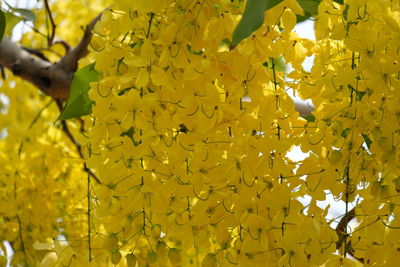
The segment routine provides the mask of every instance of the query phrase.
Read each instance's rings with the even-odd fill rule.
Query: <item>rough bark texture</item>
[[[69,90],[72,82],[73,74],[77,68],[78,60],[86,56],[88,52],[88,45],[92,36],[92,31],[96,22],[101,18],[102,12],[88,24],[85,30],[83,37],[78,45],[67,52],[65,56],[58,61],[53,63],[48,61],[44,58],[39,57],[14,43],[9,38],[4,38],[0,43],[0,65],[9,69],[16,75],[30,82],[40,89],[41,91],[55,99],[66,100],[69,94]]]
[[[65,72],[61,67],[60,64],[50,62],[36,56],[12,42],[8,38],[4,38],[0,43],[0,65],[9,69],[16,75],[32,83],[46,94],[57,99],[66,99],[68,95],[68,89],[71,83],[72,73]]]

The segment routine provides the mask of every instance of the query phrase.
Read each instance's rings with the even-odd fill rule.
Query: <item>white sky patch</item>
[[[286,157],[287,157],[296,162],[298,161],[302,161],[309,156],[309,153],[304,153],[299,146],[293,146],[293,147],[290,151],[286,153]]]
[[[295,32],[302,38],[306,39],[315,40],[314,25],[314,21],[310,20],[307,20],[303,22],[296,25],[293,30]],[[314,60],[314,56],[312,56],[306,58],[302,65],[305,71],[311,71],[311,69],[313,65]],[[293,70],[290,65],[287,72],[290,72]]]
[[[293,30],[295,32],[302,38],[313,40],[315,40],[314,23],[315,22],[309,19],[296,25]]]
[[[27,32],[32,30],[33,24],[31,21],[22,21],[22,20],[18,23],[17,23],[13,29],[11,39],[12,41],[16,42],[20,40],[23,34]],[[30,0],[7,0],[3,2],[7,2],[11,7],[27,9],[31,10],[32,9],[38,5],[38,1]],[[4,3],[2,3],[2,7],[6,10],[8,9],[7,5]]]
[[[314,21],[310,20],[307,20],[303,22],[298,24],[294,27],[294,32],[295,32],[302,38],[313,40],[315,40]],[[310,57],[306,57],[306,58],[302,65],[304,69],[305,70],[309,72],[310,72],[313,65],[315,56],[314,55]]]
[[[296,25],[293,30],[295,32],[302,38],[306,39],[315,40],[314,21],[310,20],[307,20],[303,22]],[[310,72],[312,68],[314,61],[314,55],[310,57],[306,57],[306,58],[302,64],[303,69],[308,72]],[[304,100],[300,99],[297,95],[295,95],[292,89],[288,88],[287,90],[289,95],[291,96],[294,101],[299,102],[304,102],[304,101],[312,106],[312,104],[311,100]],[[293,69],[290,64],[288,64],[287,73],[289,73],[294,70]]]
[[[8,98],[4,93],[0,92],[0,113],[3,114],[7,114],[9,105],[9,100]]]
[[[312,67],[314,63],[315,56],[313,55],[309,57],[306,57],[306,58],[302,64],[304,70],[308,72],[311,72]]]

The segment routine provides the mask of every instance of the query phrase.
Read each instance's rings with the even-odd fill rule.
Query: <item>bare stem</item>
[[[49,30],[47,38],[48,46],[49,47],[51,47],[53,45],[54,37],[55,37],[56,25],[54,22],[53,18],[48,2],[48,0],[44,0],[44,1],[46,12],[49,18],[50,22],[51,30]]]
[[[69,129],[68,125],[67,125],[66,121],[61,121],[61,123],[63,131],[67,136],[70,140],[75,146],[80,157],[80,158],[84,159],[84,156],[81,144],[76,140]],[[101,184],[101,182],[97,176],[87,167],[86,163],[84,163],[83,166],[84,171],[88,173],[88,175],[92,176],[95,180],[97,183]],[[62,101],[58,100],[57,101],[57,105],[61,112],[62,108]]]
[[[91,202],[90,193],[90,179],[91,175],[89,174],[88,173],[87,184],[87,203],[88,201],[87,208],[87,214],[88,232],[88,239],[89,261],[90,263],[92,260],[91,241],[91,209],[90,200]]]

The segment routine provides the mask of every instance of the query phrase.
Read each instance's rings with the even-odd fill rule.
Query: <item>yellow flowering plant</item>
[[[42,3],[47,7],[35,11],[34,31],[23,35],[21,42],[24,46],[50,47],[39,54],[55,64],[66,63],[83,42],[89,51],[79,52],[68,77],[72,80],[68,101],[64,94],[43,95],[26,79],[9,74],[1,83],[0,128],[2,132],[0,140],[0,239],[13,249],[9,256],[5,245],[0,246],[0,266],[130,266],[356,266],[360,265],[395,266],[400,255],[399,234],[400,159],[399,155],[400,99],[396,92],[400,87],[400,5],[398,0],[314,0],[228,0],[83,1],[67,0]],[[316,41],[302,38],[293,30],[296,22],[314,18]],[[289,91],[314,104],[314,111],[300,114]],[[343,208],[337,217],[331,217],[330,206],[322,205],[328,195],[332,206],[339,202]],[[297,145],[307,156],[297,162],[287,154]],[[315,61],[310,72],[301,67],[304,60],[312,55]],[[281,64],[291,64],[291,71],[285,71]],[[9,17],[17,11],[3,9]],[[90,23],[85,32],[78,28]],[[18,75],[16,68],[5,66]]]

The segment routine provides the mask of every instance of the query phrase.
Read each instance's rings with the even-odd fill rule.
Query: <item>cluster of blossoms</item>
[[[322,200],[327,190],[337,199],[343,200],[346,204],[346,213],[355,213],[358,224],[354,229],[346,229],[348,234],[338,241],[343,243],[342,252],[350,254],[364,263],[382,265],[394,265],[399,256],[398,245],[399,226],[400,158],[399,150],[400,110],[400,98],[398,92],[400,85],[400,7],[398,1],[372,1],[357,0],[348,2],[343,6],[334,6],[323,0],[319,6],[319,20],[315,27],[317,40],[314,65],[310,73],[292,72],[292,78],[298,81],[296,87],[303,98],[311,98],[317,109],[313,113],[316,119],[314,128],[307,129],[299,140],[302,149],[312,152],[300,168],[320,168],[325,170],[320,178],[308,176],[306,180],[311,186],[304,191],[316,200]]]
[[[301,38],[293,31],[297,17],[305,14],[298,0],[285,0],[266,12],[264,23],[254,34],[234,47],[229,40],[243,12],[243,1],[211,0],[134,0],[115,0],[96,25],[91,43],[92,57],[101,76],[98,82],[92,83],[89,95],[94,102],[92,114],[85,118],[87,130],[78,138],[86,151],[86,165],[95,172],[102,184],[97,183],[82,172],[80,160],[65,158],[72,146],[63,142],[62,133],[54,129],[42,133],[46,123],[52,122],[51,113],[43,112],[37,140],[12,132],[7,136],[8,152],[22,144],[18,153],[0,155],[0,163],[7,167],[0,175],[0,204],[14,202],[6,209],[1,206],[0,213],[6,227],[1,229],[0,236],[20,248],[21,261],[28,250],[36,249],[34,261],[42,261],[42,266],[177,266],[325,266],[352,265],[358,261],[373,265],[394,265],[399,256],[399,228],[400,156],[398,150],[400,122],[400,97],[395,90],[400,88],[400,9],[398,1],[376,0],[348,0],[341,4],[331,0],[321,0],[316,17],[316,42]],[[311,119],[300,118],[288,90],[314,102],[315,109]],[[328,207],[321,208],[317,201],[325,200],[328,193],[346,205],[340,218],[327,219]],[[287,156],[295,144],[309,155],[298,163]],[[310,73],[301,67],[308,56],[316,56]],[[291,72],[285,74],[279,66],[284,62],[292,66]],[[29,110],[32,118],[41,100],[36,99]],[[42,183],[35,175],[36,166],[41,166],[40,175],[47,174]],[[68,241],[42,244],[62,235]],[[32,192],[41,192],[37,203],[28,198]],[[311,199],[308,206],[299,201],[303,196]],[[352,230],[348,223],[354,219],[358,223]],[[66,190],[75,190],[76,196],[67,196]],[[22,163],[20,168],[11,167],[13,161]],[[39,211],[38,202],[48,204]],[[30,203],[23,210],[20,205],[25,201]],[[28,233],[34,228],[41,233]],[[41,242],[32,248],[26,245]],[[1,149],[7,145],[1,140]],[[53,217],[51,223],[46,213]]]
[[[38,89],[22,79],[15,77],[10,73],[6,73],[7,79],[0,80],[0,266],[5,266],[6,257],[10,258],[9,266],[37,266],[49,250],[54,249],[54,245],[40,243],[52,243],[52,239],[68,239],[68,247],[62,249],[65,260],[59,262],[60,266],[67,266],[74,252],[85,248],[83,236],[87,235],[87,203],[85,203],[87,192],[86,173],[82,171],[82,162],[74,145],[64,133],[59,123],[55,122],[60,111],[54,101],[38,93]],[[90,1],[73,0],[68,2],[58,1],[51,7],[55,10],[62,10],[55,19],[59,30],[59,37],[74,43],[80,40],[83,31],[70,31],[69,25],[86,25],[89,19],[97,15],[111,1],[96,1],[100,7]],[[22,37],[22,45],[29,47],[47,47],[46,39],[40,35],[29,32]],[[43,9],[36,14],[35,27],[38,32],[46,33],[45,10]],[[79,123],[69,122],[71,133],[75,136],[79,137]],[[64,53],[64,49],[60,44],[52,48],[57,52]],[[56,60],[55,53],[47,53],[48,59]],[[6,254],[7,242],[13,249],[12,253]],[[90,62],[89,57],[82,64]]]
[[[297,199],[299,194],[295,193],[300,175],[294,171],[298,165],[285,156],[304,132],[305,120],[299,117],[288,94],[283,74],[277,67],[282,57],[299,72],[305,58],[313,54],[314,42],[299,37],[292,30],[296,23],[296,14],[302,14],[302,8],[294,1],[286,1],[267,12],[264,25],[247,40],[232,48],[228,41],[239,18],[241,4],[235,1],[155,1],[154,5],[144,2],[129,3],[120,1],[112,10],[106,12],[96,27],[92,45],[97,68],[102,74],[103,79],[91,89],[90,96],[95,102],[89,148],[89,167],[97,170],[104,184],[95,188],[95,198],[98,204],[94,212],[105,228],[107,248],[111,259],[118,253],[133,253],[140,264],[162,262],[166,255],[172,265],[196,265],[204,261],[226,265],[237,264],[241,266],[273,264],[321,264],[336,250],[334,242],[336,235],[320,214],[321,220],[315,221],[301,212],[305,208]]]

